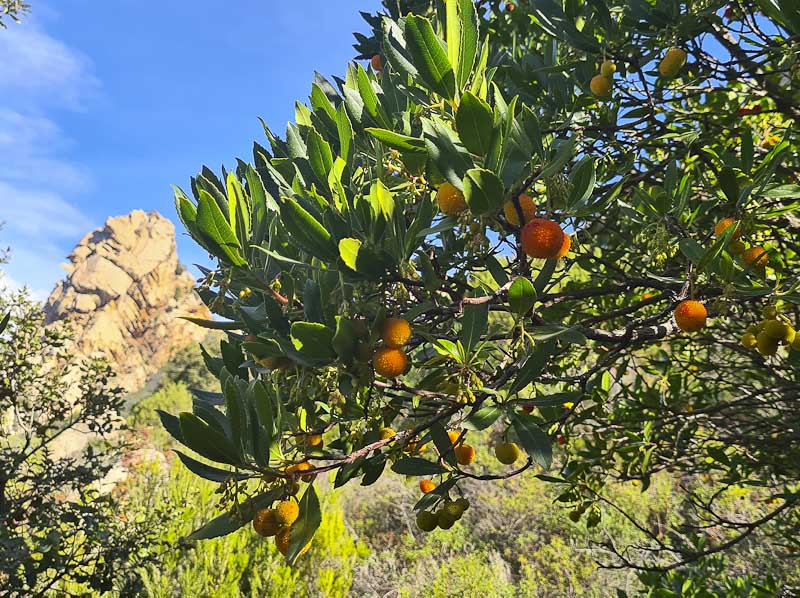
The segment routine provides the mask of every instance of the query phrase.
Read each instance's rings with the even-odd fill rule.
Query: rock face
[[[182,348],[205,337],[207,331],[177,316],[212,317],[193,289],[194,279],[178,261],[173,224],[156,212],[147,213],[137,210],[127,215],[108,219],[103,227],[90,233],[80,241],[68,258],[70,263],[66,264],[67,278],[58,283],[48,299],[45,308],[48,324],[69,318],[76,335],[76,350],[87,357],[102,352],[115,367],[118,375],[117,383],[129,391],[137,390]]]

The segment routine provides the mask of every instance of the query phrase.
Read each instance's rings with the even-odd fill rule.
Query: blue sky
[[[13,284],[27,284],[40,299],[62,275],[59,265],[78,240],[109,217],[137,209],[158,210],[182,228],[173,214],[171,183],[188,189],[188,179],[205,163],[218,172],[220,164],[232,165],[236,156],[249,159],[253,140],[265,141],[257,116],[262,116],[274,130],[282,132],[294,113],[294,100],[307,98],[315,69],[327,75],[344,73],[346,62],[354,56],[352,31],[367,29],[357,11],[377,11],[379,0],[306,0],[300,4],[271,0],[240,0],[224,3],[208,0],[172,0],[168,2],[63,0],[48,2],[34,1],[32,13],[21,23],[0,31],[0,186],[1,246],[12,246],[12,260],[4,269]],[[186,236],[178,235],[179,256],[187,264],[205,259]]]

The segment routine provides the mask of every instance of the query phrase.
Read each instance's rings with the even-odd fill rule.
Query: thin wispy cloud
[[[35,16],[0,32],[0,222],[5,223],[0,233],[0,244],[12,247],[11,261],[7,266],[8,280],[14,280],[14,286],[29,285],[40,296],[62,276],[59,266],[76,241],[92,229],[92,223],[70,199],[92,187],[92,178],[87,169],[69,158],[73,143],[57,123],[61,113],[87,110],[99,98],[100,84],[94,75],[91,61],[84,54],[49,35]]]

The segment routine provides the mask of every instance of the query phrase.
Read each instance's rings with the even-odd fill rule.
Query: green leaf
[[[339,251],[342,261],[352,270],[357,271],[357,259],[362,243],[360,240],[353,238],[344,238],[339,241]]]
[[[247,264],[240,252],[241,248],[234,232],[213,197],[204,190],[200,190],[199,195],[196,221],[198,230],[206,242],[207,246],[217,257],[226,261],[234,266],[241,267]]]
[[[174,450],[183,464],[191,471],[195,474],[207,480],[221,483],[232,479],[239,480],[244,480],[252,476],[245,473],[234,471],[226,470],[211,466],[196,460],[180,451]]]
[[[293,345],[301,354],[312,359],[328,360],[336,358],[336,354],[333,348],[332,343],[335,332],[331,329],[324,325],[319,323],[298,321],[291,324],[291,337]]]
[[[575,206],[583,202],[588,199],[594,189],[596,181],[595,164],[594,158],[586,157],[579,162],[571,176],[572,188],[567,203],[570,206]]]
[[[509,303],[512,310],[517,316],[524,316],[533,306],[537,298],[537,293],[531,281],[524,277],[519,277],[514,280],[508,292]]]
[[[352,142],[353,138],[353,127],[346,110],[344,102],[342,102],[337,109],[336,118],[337,131],[339,136],[340,154],[346,163],[350,164]]]
[[[395,202],[391,192],[382,181],[378,180],[377,182],[373,183],[370,190],[369,199],[373,214],[376,218],[382,216],[387,222],[391,220],[395,206]]]
[[[491,426],[499,417],[504,411],[500,406],[494,406],[482,407],[482,408],[470,414],[464,421],[463,427],[467,429],[477,431],[485,429]]]
[[[475,154],[484,155],[490,150],[494,128],[494,120],[492,111],[489,104],[468,91],[463,94],[456,116],[456,125],[459,136],[466,149]]]
[[[392,465],[391,470],[396,473],[403,475],[418,476],[422,476],[435,475],[446,471],[443,467],[436,463],[417,457],[408,457],[397,461]]]
[[[539,426],[532,415],[527,414],[523,412],[513,412],[511,415],[512,424],[522,447],[528,454],[532,460],[546,470],[549,469],[552,462],[552,443],[550,438]]]
[[[339,250],[340,256],[345,265],[353,271],[372,279],[379,279],[385,275],[387,271],[387,265],[373,252],[363,245],[360,240],[353,238],[344,238],[339,241]]]
[[[445,428],[440,422],[437,422],[430,427],[430,436],[434,444],[439,455],[451,466],[455,466],[457,463],[453,445]]]
[[[361,65],[357,65],[357,83],[359,92],[364,105],[372,119],[382,127],[386,128],[391,126],[390,120],[383,107],[377,94],[373,88],[369,76]]]
[[[407,48],[411,55],[412,61],[423,81],[430,90],[451,100],[455,97],[456,89],[455,75],[452,67],[442,46],[441,40],[437,37],[429,20],[424,17],[411,15],[406,18],[405,29]]]
[[[489,302],[477,304],[464,304],[463,309],[461,336],[461,340],[466,352],[469,353],[479,341],[481,337],[487,333],[488,326]],[[477,290],[473,292],[473,297],[479,297],[483,295],[482,291]]]
[[[299,516],[296,522],[291,527],[289,547],[286,556],[286,561],[290,564],[294,564],[303,548],[311,541],[321,523],[322,518],[319,500],[313,484],[309,484],[299,504]]]
[[[348,363],[353,360],[357,346],[358,341],[353,323],[350,319],[337,315],[336,318],[336,330],[332,342],[332,347],[342,360]]]
[[[279,486],[267,492],[260,494],[243,502],[234,510],[221,514],[190,534],[186,539],[191,541],[216,538],[227,535],[236,531],[245,525],[251,522],[256,513],[261,509],[269,507],[274,501],[278,499],[283,491]]]
[[[179,318],[193,323],[204,328],[215,330],[240,330],[244,329],[245,325],[243,322],[237,321],[225,322],[227,321],[209,320],[188,316],[179,316]]]
[[[308,133],[307,141],[309,161],[314,176],[324,189],[329,189],[328,176],[333,167],[333,155],[330,146],[315,129],[310,129]]]
[[[705,250],[701,244],[695,240],[690,238],[684,238],[679,240],[678,245],[680,250],[689,260],[695,264],[699,264],[703,258]]]
[[[334,260],[338,254],[330,234],[320,222],[292,198],[285,198],[281,208],[281,219],[292,239],[300,248],[321,259]]]
[[[478,20],[475,4],[473,0],[458,0],[460,27],[459,57],[456,69],[456,76],[458,88],[463,90],[472,74],[478,49],[478,37],[479,33]]]
[[[572,157],[575,149],[575,138],[567,140],[560,140],[554,141],[554,145],[558,145],[556,154],[539,175],[538,179],[545,179],[553,175],[561,172],[563,168]]]
[[[377,128],[366,128],[365,131],[381,142],[389,147],[402,152],[413,153],[426,153],[425,142],[421,139],[399,134],[389,130]]]
[[[10,320],[10,313],[9,311],[0,321],[0,334],[5,331],[6,328]]]
[[[194,414],[182,411],[179,415],[181,434],[184,440],[184,444],[198,454],[213,461],[235,465],[240,462],[240,457],[237,451],[226,437]]]
[[[233,172],[229,172],[226,180],[228,197],[229,221],[238,240],[241,247],[245,247],[249,246],[251,231],[251,212],[248,199],[241,184]]]
[[[471,212],[476,215],[481,215],[497,211],[502,203],[504,195],[504,186],[500,179],[491,171],[479,168],[468,169],[463,181],[463,190],[465,198]]]
[[[514,381],[509,390],[509,395],[513,395],[520,391],[531,383],[544,371],[549,359],[555,351],[555,342],[546,342],[536,345],[524,365],[520,368]]]
[[[733,168],[725,166],[720,171],[718,175],[718,179],[720,187],[727,199],[732,202],[737,202],[739,194],[737,175]]]

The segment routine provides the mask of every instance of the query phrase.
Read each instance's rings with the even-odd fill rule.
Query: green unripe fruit
[[[437,515],[429,511],[423,510],[418,513],[416,517],[416,523],[419,529],[426,532],[434,531],[438,524],[438,519]]]
[[[463,513],[462,509],[454,502],[448,502],[442,507],[442,511],[450,518],[456,521],[460,519]]]
[[[775,355],[777,351],[779,340],[768,334],[766,329],[758,334],[757,339],[757,346],[759,353],[765,356]]]
[[[745,331],[745,334],[751,334],[755,336],[759,331],[758,326],[753,324],[748,326]]]
[[[744,348],[751,349],[757,346],[757,340],[756,336],[752,333],[749,332],[744,334],[741,338],[741,344]]]
[[[514,443],[499,444],[495,449],[496,458],[502,463],[508,465],[513,463],[519,459],[521,452],[518,446]]]
[[[768,320],[765,325],[763,332],[775,339],[779,341],[784,340],[791,329],[789,325],[782,321],[778,320]]]
[[[600,74],[604,76],[609,78],[613,76],[617,69],[615,64],[611,61],[605,60],[601,65],[600,70]]]
[[[778,311],[776,306],[768,306],[763,309],[762,314],[765,319],[769,320],[773,320],[777,318]]]
[[[444,530],[452,528],[455,522],[455,519],[451,518],[444,509],[436,513],[438,527]]]
[[[578,510],[575,510],[569,513],[569,517],[571,521],[577,523],[580,519],[582,515],[582,512]]]
[[[470,504],[468,500],[462,497],[456,500],[455,503],[458,506],[462,513],[469,509]]]
[[[747,248],[746,244],[742,241],[737,239],[730,242],[729,248],[729,252],[733,255],[741,255]]]

